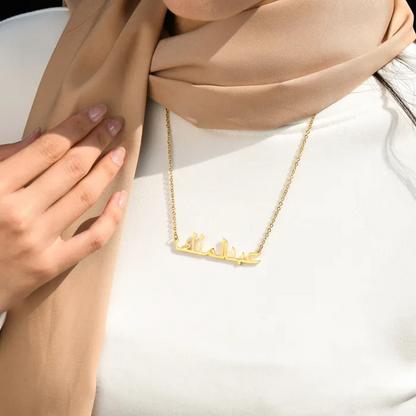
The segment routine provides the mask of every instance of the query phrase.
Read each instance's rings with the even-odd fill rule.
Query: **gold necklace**
[[[217,254],[214,247],[204,253],[202,250],[203,240],[205,236],[202,233],[199,241],[198,248],[196,248],[197,233],[193,233],[192,238],[189,238],[184,246],[179,247],[179,239],[177,231],[177,226],[174,189],[171,132],[169,110],[165,109],[166,120],[167,140],[169,168],[172,224],[175,248],[179,251],[200,256],[208,256],[212,258],[235,262],[239,265],[244,264],[257,264],[261,261],[252,259],[260,256],[266,241],[269,236],[277,218],[290,187],[297,168],[314,121],[316,114],[313,115],[306,130],[295,160],[292,167],[291,172],[286,182],[285,188],[275,211],[261,242],[256,251],[248,253],[246,256],[244,252],[237,259],[235,247],[230,248],[233,254],[229,256],[228,242],[224,237],[222,240],[222,246],[221,253]]]

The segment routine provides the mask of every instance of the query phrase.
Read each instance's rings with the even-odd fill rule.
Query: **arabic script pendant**
[[[244,251],[241,256],[237,258],[236,255],[236,251],[234,247],[230,248],[233,254],[229,255],[228,245],[228,241],[223,238],[222,241],[221,253],[219,254],[216,253],[215,248],[212,248],[205,252],[202,251],[203,240],[205,236],[202,233],[200,239],[198,246],[200,248],[196,249],[195,241],[198,235],[194,232],[192,238],[189,238],[184,246],[180,247],[178,238],[175,241],[175,248],[179,251],[191,254],[202,256],[208,256],[213,258],[218,259],[235,262],[239,265],[244,264],[258,264],[261,260],[253,260],[252,257],[257,257],[261,254],[258,252],[251,252],[245,255]]]

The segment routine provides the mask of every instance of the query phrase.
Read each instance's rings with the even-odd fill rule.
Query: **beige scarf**
[[[72,14],[45,72],[30,114],[25,133],[39,126],[50,128],[81,108],[98,103],[107,103],[111,115],[123,115],[126,120],[125,128],[111,148],[122,142],[128,151],[124,167],[96,205],[65,232],[64,237],[69,237],[88,220],[99,215],[111,194],[118,190],[131,188],[139,154],[147,94],[153,99],[195,125],[204,128],[239,129],[271,129],[316,113],[348,94],[407,47],[416,37],[413,27],[413,15],[405,0],[280,0],[244,11],[226,19],[214,21],[188,33],[166,38],[161,37],[166,11],[163,0],[68,0],[68,6]],[[10,311],[0,337],[0,416],[90,416],[94,402],[97,368],[105,330],[107,309],[122,228],[122,223],[108,245],[40,289]]]

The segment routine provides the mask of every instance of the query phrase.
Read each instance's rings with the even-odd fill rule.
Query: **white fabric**
[[[318,114],[287,200],[256,267],[244,267],[175,253],[172,249],[164,109],[149,100],[141,158],[134,183],[114,281],[105,342],[100,363],[95,416],[181,415],[300,416],[408,416],[416,414],[416,284],[415,280],[416,224],[416,138],[413,126],[373,77],[350,94]],[[309,118],[267,132],[199,130],[172,114],[172,129],[179,238],[184,242],[193,232],[205,234],[204,248],[214,247],[224,237],[240,252],[254,251],[271,217]],[[3,131],[0,141],[6,143],[19,139],[40,78],[69,13],[60,8],[19,17],[0,24],[0,121]],[[401,93],[414,103],[414,74],[397,72]],[[406,51],[415,64],[416,46],[412,45]]]
[[[7,315],[7,312],[4,312],[0,314],[0,330],[3,326]]]

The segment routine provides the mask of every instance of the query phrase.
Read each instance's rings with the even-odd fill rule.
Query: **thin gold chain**
[[[261,242],[257,249],[257,253],[260,254],[270,234],[282,207],[293,180],[296,171],[303,153],[305,145],[311,130],[316,114],[314,114],[311,118],[294,162],[289,176],[286,182],[284,190],[271,220],[268,226]],[[172,223],[174,240],[178,242],[177,224],[174,191],[173,166],[172,159],[172,148],[171,131],[169,110],[165,109],[166,120],[167,140],[169,167],[170,192],[171,200],[171,205]]]
[[[273,227],[282,207],[287,194],[289,189],[291,185],[305,146],[308,137],[312,127],[316,114],[314,114],[311,118],[300,147],[296,158],[289,176],[286,183],[285,188],[275,211],[267,229],[262,240],[262,241],[258,247],[257,251],[260,255],[266,241],[270,234]]]
[[[171,134],[169,110],[166,107],[165,111],[166,117],[167,143],[168,147],[169,169],[170,190],[171,200],[171,207],[172,221],[174,241],[178,241],[177,224],[176,215],[176,211],[174,193],[173,169],[172,158]]]

